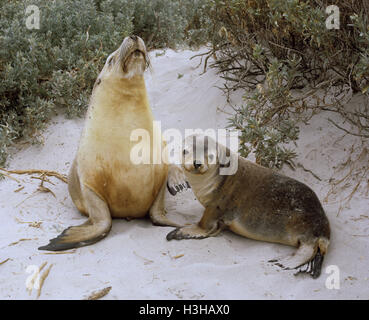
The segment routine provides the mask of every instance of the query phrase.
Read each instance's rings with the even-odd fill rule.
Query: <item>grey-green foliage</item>
[[[147,40],[148,47],[155,43],[159,46],[172,46],[178,43],[183,37],[183,32],[187,25],[186,17],[182,13],[180,2],[174,1],[172,5],[168,5],[168,1],[164,0],[143,0],[141,1],[136,1],[133,20],[134,22],[134,29],[135,33],[141,33],[143,37]]]
[[[173,47],[178,44],[185,43],[192,45],[201,44],[206,42],[208,33],[207,27],[208,19],[204,12],[206,9],[206,1],[202,0],[177,0],[173,1],[163,0],[142,0],[138,1],[134,1],[134,11],[133,18],[134,32],[141,35],[146,41],[149,47]]]
[[[171,1],[155,0],[81,0],[77,1],[67,0],[40,0],[12,1],[0,0],[0,165],[6,161],[8,147],[19,138],[33,141],[56,110],[61,110],[69,117],[82,115],[86,110],[93,83],[107,56],[118,47],[125,36],[134,33],[144,38],[151,48],[171,46],[181,43],[190,43],[189,36],[193,29],[192,25],[201,8],[202,0],[175,0]],[[40,30],[27,30],[25,9],[29,5],[37,5],[40,11]],[[199,30],[196,41],[203,39],[206,31]]]
[[[247,156],[251,151],[255,153],[257,162],[267,166],[279,167],[286,163],[291,165],[294,153],[283,146],[298,139],[298,125],[302,122],[307,123],[311,117],[323,110],[339,113],[352,127],[351,134],[365,138],[369,137],[369,0],[252,0],[248,1],[232,0],[208,0],[211,9],[205,11],[212,23],[214,34],[212,39],[213,49],[210,54],[218,57],[212,64],[225,80],[224,91],[228,94],[238,89],[243,90],[246,108],[238,108],[235,116],[230,119],[230,125],[242,131],[241,154]],[[324,9],[333,4],[340,8],[340,28],[331,30],[326,27],[327,14]],[[349,99],[353,93],[365,94],[366,105],[344,108],[343,103]]]
[[[102,14],[98,13],[93,2],[85,0],[76,2],[67,0],[61,1],[20,1],[12,2],[2,1],[0,42],[0,75],[1,79],[0,94],[0,164],[5,161],[7,147],[16,139],[20,138],[33,139],[51,116],[57,107],[62,108],[68,116],[81,115],[86,108],[91,87],[106,56],[119,44],[123,37],[133,31],[130,17],[120,18],[122,23],[120,28],[115,28],[114,17],[110,12]],[[26,17],[25,13],[26,7],[31,4],[36,5],[40,8],[40,30],[27,30],[25,22]]]
[[[229,127],[234,128],[240,131],[240,153],[245,157],[249,156],[253,151],[256,157],[256,162],[266,167],[280,169],[284,164],[288,164],[292,168],[296,167],[295,166],[293,159],[297,156],[293,149],[283,145],[284,144],[297,141],[299,134],[299,130],[293,121],[287,119],[278,121],[274,126],[269,126],[263,125],[259,118],[255,116],[253,111],[247,107],[243,106],[237,108],[234,117],[231,118]]]

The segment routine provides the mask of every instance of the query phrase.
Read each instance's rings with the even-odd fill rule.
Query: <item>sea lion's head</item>
[[[218,161],[217,152],[217,144],[211,137],[203,135],[196,134],[188,137],[184,140],[184,146],[182,154],[182,166],[186,173],[197,174],[204,174],[215,169],[216,169]]]
[[[114,75],[118,77],[127,78],[131,78],[135,76],[140,76],[148,68],[150,64],[148,55],[144,41],[138,36],[133,35],[125,38],[119,48],[111,54],[109,56],[106,61],[105,65],[102,71],[102,74],[110,75]]]
[[[188,137],[184,140],[184,147],[182,153],[182,166],[187,176],[210,174],[231,175],[235,174],[238,168],[238,154],[232,151],[225,146],[217,142],[210,137],[205,135],[196,134]]]

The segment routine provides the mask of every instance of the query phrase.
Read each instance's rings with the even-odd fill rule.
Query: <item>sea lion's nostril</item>
[[[136,39],[137,41],[137,36],[133,35],[129,37],[131,38],[131,39],[135,41]]]
[[[194,168],[196,169],[200,168],[202,164],[201,163],[201,162],[195,160],[193,163],[194,164]]]

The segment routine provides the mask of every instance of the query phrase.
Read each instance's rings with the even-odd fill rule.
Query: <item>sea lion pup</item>
[[[167,235],[167,240],[178,239],[201,239],[218,234],[222,229],[227,228],[238,234],[252,239],[278,243],[298,247],[296,253],[288,258],[270,261],[286,269],[295,269],[300,268],[299,273],[309,273],[314,279],[320,275],[323,258],[327,251],[330,235],[329,222],[315,193],[306,185],[293,179],[251,162],[239,156],[220,144],[216,144],[210,137],[196,135],[188,137],[185,141],[183,160],[183,167],[188,180],[197,198],[205,208],[202,218],[198,224],[175,229]],[[220,175],[220,168],[239,164],[235,175]]]
[[[136,36],[125,37],[120,47],[108,57],[104,67],[95,82],[89,105],[84,129],[81,136],[78,150],[70,171],[68,181],[68,187],[71,198],[79,211],[88,217],[87,221],[81,225],[68,228],[47,245],[39,248],[41,250],[49,250],[53,251],[64,250],[93,244],[106,236],[111,228],[113,218],[142,218],[149,212],[153,224],[164,225],[177,225],[166,218],[164,207],[164,196],[167,182],[172,194],[187,188],[186,180],[180,181],[180,167],[165,164],[162,160],[160,164],[152,164],[153,152],[161,155],[160,136],[159,143],[153,144],[153,118],[147,95],[143,73],[149,65],[148,55],[143,40]],[[149,134],[150,140],[147,144],[152,156],[148,164],[133,164],[131,157],[131,151],[138,141],[131,141],[131,134],[136,129],[145,129]]]

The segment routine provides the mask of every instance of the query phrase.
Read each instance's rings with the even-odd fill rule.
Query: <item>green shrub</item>
[[[280,167],[285,163],[291,164],[294,154],[291,149],[284,149],[284,144],[298,140],[297,126],[300,121],[306,122],[315,114],[323,110],[338,112],[355,128],[350,133],[365,138],[369,138],[369,2],[365,0],[350,1],[346,0],[335,1],[327,0],[228,0],[208,0],[210,10],[206,11],[211,22],[214,35],[212,39],[213,48],[209,55],[217,55],[216,61],[212,64],[226,81],[224,91],[228,94],[237,89],[244,90],[245,107],[237,108],[235,117],[230,120],[230,125],[241,130],[243,141],[240,148],[241,154],[247,156],[249,152],[254,152],[259,163],[272,167]],[[336,4],[340,10],[340,30],[329,30],[326,26],[326,20],[328,16],[325,12],[326,6]],[[353,94],[360,92],[366,94],[368,103],[355,110],[348,110],[343,107],[343,103],[348,101]]]
[[[9,146],[20,138],[33,142],[55,111],[62,111],[67,117],[79,116],[85,113],[93,84],[108,55],[118,47],[125,36],[134,33],[144,38],[150,48],[165,47],[194,41],[189,39],[194,31],[194,21],[200,12],[202,0],[176,0],[172,1],[150,0],[81,0],[77,1],[67,0],[38,0],[12,1],[0,0],[0,82],[0,165],[4,164]],[[38,6],[40,13],[40,29],[27,30],[25,9],[29,4]],[[194,42],[204,41],[199,26],[195,25],[197,34]]]

